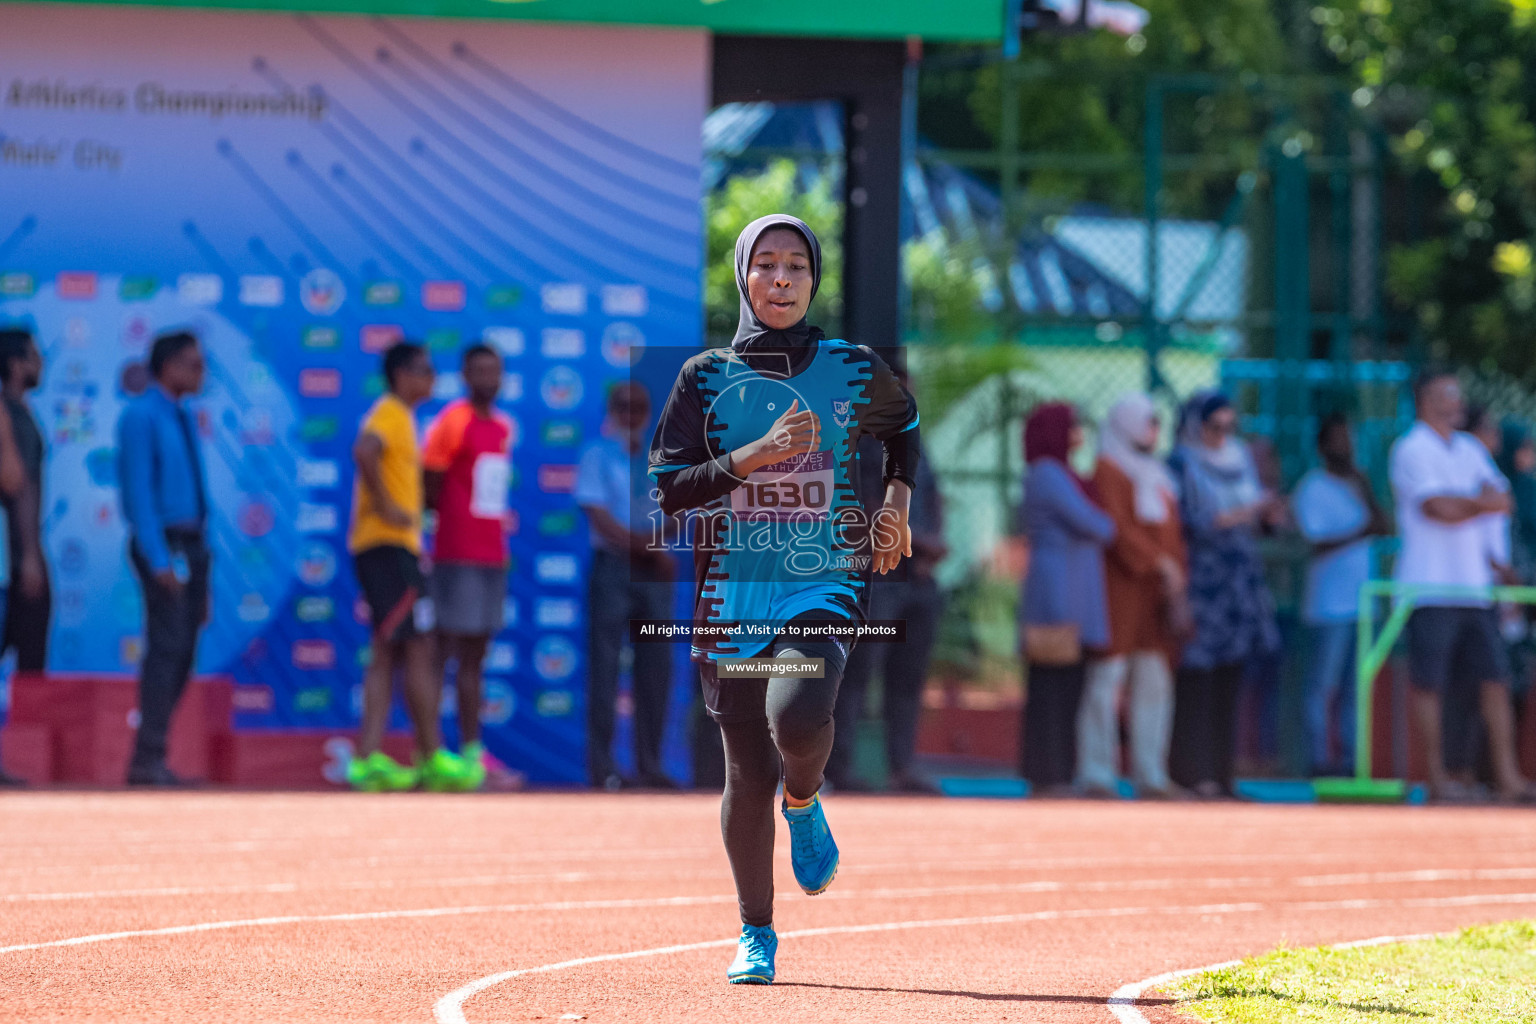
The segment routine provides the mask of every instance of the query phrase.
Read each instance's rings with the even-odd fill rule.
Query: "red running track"
[[[0,1021],[265,1021],[496,1022],[582,1018],[590,1022],[751,1021],[1113,1021],[1107,997],[1137,979],[1295,944],[1329,943],[1536,915],[1536,813],[1528,810],[1177,805],[831,797],[827,812],[843,852],[842,872],[828,894],[808,899],[793,886],[782,825],[778,853],[779,983],[770,988],[730,987],[722,981],[737,923],[730,878],[718,836],[718,799],[704,796],[525,794],[498,796],[38,793],[0,797]],[[1179,1019],[1153,995],[1141,1007],[1153,1022]]]

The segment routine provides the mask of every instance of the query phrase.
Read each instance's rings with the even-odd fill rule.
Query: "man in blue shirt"
[[[199,632],[208,619],[209,550],[205,538],[208,510],[205,476],[194,417],[183,401],[201,390],[206,366],[197,337],[189,332],[179,331],[158,336],[151,350],[150,369],[155,385],[129,405],[118,422],[119,481],[124,514],[130,530],[130,556],[144,593],[147,644],[141,666],[139,700],[140,722],[128,775],[129,785],[170,786],[184,784],[166,765],[167,735],[172,714],[191,675]]]

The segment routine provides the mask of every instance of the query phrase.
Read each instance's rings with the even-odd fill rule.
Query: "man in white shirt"
[[[1370,539],[1390,533],[1390,528],[1356,462],[1348,419],[1338,413],[1323,420],[1316,440],[1323,464],[1307,473],[1298,484],[1292,501],[1296,524],[1312,547],[1301,614],[1310,634],[1311,659],[1307,677],[1306,720],[1313,775],[1345,775],[1353,773],[1356,722],[1354,670],[1360,587],[1370,578]],[[1330,750],[1330,722],[1337,744]]]
[[[1509,512],[1510,496],[1495,485],[1487,452],[1475,438],[1456,429],[1465,416],[1457,379],[1444,370],[1428,370],[1415,383],[1417,422],[1392,448],[1390,470],[1402,541],[1396,572],[1397,582],[1429,588],[1488,588],[1496,582],[1485,517]],[[1517,762],[1507,660],[1489,600],[1477,595],[1431,592],[1418,602],[1407,629],[1414,713],[1425,749],[1431,793],[1439,799],[1466,798],[1465,789],[1452,781],[1444,764],[1441,708],[1443,695],[1453,687],[1476,689],[1487,728],[1497,786],[1502,799],[1523,801],[1536,799]]]

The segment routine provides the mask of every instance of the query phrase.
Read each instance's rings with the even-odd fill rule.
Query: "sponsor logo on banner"
[[[120,663],[125,666],[135,666],[141,661],[144,650],[144,639],[140,636],[128,636],[120,639],[119,646],[119,655]],[[75,633],[69,635],[78,644]],[[131,713],[136,717],[137,711]]]
[[[562,636],[550,635],[541,638],[535,646],[533,654],[535,670],[541,678],[552,681],[567,678],[575,671],[577,652],[571,642]]]
[[[515,706],[515,699],[513,691],[505,681],[493,679],[486,680],[481,711],[481,718],[484,723],[494,725],[503,725],[513,717]]]
[[[115,487],[117,482],[116,471],[116,450],[109,448],[97,448],[88,453],[86,461],[87,472],[92,482],[98,487]]]
[[[333,505],[300,502],[296,519],[296,529],[301,533],[334,533],[339,527],[339,509]]]
[[[89,321],[82,317],[70,317],[65,322],[63,331],[66,348],[85,350],[91,347],[91,329]],[[85,377],[88,371],[82,363],[70,363],[71,384],[76,384]],[[81,390],[77,387],[71,390]]]
[[[330,545],[317,541],[310,541],[302,547],[296,563],[296,572],[302,582],[309,586],[320,587],[327,585],[334,579],[337,569],[337,561],[335,551]]]
[[[124,318],[121,337],[122,345],[131,352],[142,352],[147,349],[152,336],[153,325],[149,317],[141,313],[131,313]]]
[[[546,511],[539,519],[539,534],[546,536],[568,536],[575,532],[577,525],[577,513],[572,510]]]
[[[295,617],[298,621],[311,624],[329,621],[334,617],[334,599],[324,596],[307,596],[298,599],[295,605]]]
[[[523,375],[519,373],[508,372],[503,374],[502,386],[499,398],[505,402],[515,402],[521,400],[524,392]]]
[[[237,610],[237,617],[243,622],[250,624],[258,624],[266,622],[271,618],[271,609],[261,594],[257,592],[247,592],[242,597]]]
[[[253,408],[245,411],[241,418],[240,440],[244,445],[265,446],[275,442],[275,432],[270,410],[262,408]]]
[[[270,687],[262,685],[235,685],[232,694],[232,705],[235,711],[251,713],[270,713],[275,707],[274,691]]]
[[[257,538],[267,536],[275,526],[275,514],[271,505],[259,498],[252,498],[243,504],[236,515],[236,523],[239,530],[248,537]]]
[[[184,273],[179,276],[177,282],[177,294],[179,301],[187,305],[210,306],[219,304],[223,297],[224,283],[220,275],[201,273]]]
[[[344,282],[334,271],[324,268],[317,268],[306,274],[300,282],[300,298],[303,308],[313,315],[328,316],[337,312],[345,301],[346,291]]]
[[[628,368],[634,366],[639,360],[645,351],[645,340],[641,331],[633,324],[626,322],[616,322],[608,326],[604,331],[601,343],[602,355],[609,364],[617,368]]]
[[[366,398],[372,399],[381,396],[385,390],[385,379],[381,372],[376,371],[364,377],[361,385],[360,392]]]
[[[329,687],[313,687],[296,692],[293,705],[296,712],[305,713],[319,713],[328,710],[332,702],[332,695]]]
[[[97,293],[97,275],[93,272],[66,271],[58,274],[55,281],[56,292],[59,298],[71,300],[90,300],[95,298]]]
[[[491,326],[482,331],[482,338],[485,343],[498,351],[505,357],[511,358],[523,355],[525,348],[525,336],[519,328],[505,326]]]
[[[339,370],[332,368],[308,368],[300,371],[298,385],[300,396],[319,398],[334,398],[341,394],[342,378]]]
[[[619,317],[642,317],[648,312],[648,293],[644,285],[604,285],[601,290],[601,300],[603,313],[608,316]]]
[[[363,299],[364,305],[375,306],[397,306],[403,301],[403,289],[401,283],[394,281],[375,281],[367,284],[364,288]]]
[[[334,668],[336,664],[336,650],[334,644],[327,640],[307,639],[295,641],[292,647],[292,663],[296,668],[307,669],[327,669]]]
[[[388,324],[363,325],[360,332],[360,346],[363,353],[378,354],[385,351],[396,343],[404,339],[403,329],[398,325]]]
[[[142,301],[152,298],[158,290],[158,282],[156,278],[149,276],[126,276],[120,279],[118,293],[120,299],[124,301]]]
[[[572,628],[577,624],[579,617],[579,605],[573,598],[541,598],[535,605],[535,624],[542,628]]]
[[[303,348],[318,350],[329,350],[339,347],[340,337],[339,331],[334,327],[319,325],[307,327],[303,332],[302,337]]]
[[[9,298],[29,298],[36,292],[36,281],[35,276],[29,273],[13,271],[0,274],[0,297]]]
[[[535,576],[538,581],[544,583],[575,583],[579,576],[579,561],[575,555],[567,553],[542,553],[537,556],[535,564]]]
[[[519,533],[520,527],[520,520],[519,513],[514,509],[507,509],[502,516],[503,529],[507,536],[515,536]]]
[[[566,359],[578,358],[584,355],[586,350],[585,334],[581,330],[569,328],[545,328],[541,335],[541,353],[545,358]]]
[[[282,278],[274,275],[246,275],[239,278],[239,302],[245,306],[274,308],[282,306],[284,299],[284,282]]]
[[[485,304],[488,309],[508,309],[519,305],[522,299],[522,286],[511,284],[491,286],[485,293]]]
[[[581,376],[571,367],[564,365],[557,365],[546,372],[541,380],[540,389],[541,397],[548,408],[564,411],[572,409],[581,403],[583,392],[583,382]]]
[[[428,332],[426,336],[426,345],[429,351],[442,353],[449,352],[456,352],[460,347],[462,335],[459,330],[450,328],[440,328]]]
[[[491,644],[488,649],[484,665],[485,671],[496,672],[512,672],[516,666],[516,647],[509,643],[499,642]]]
[[[426,281],[422,287],[422,306],[429,311],[442,312],[461,312],[466,306],[466,287],[463,281]]]
[[[329,488],[337,486],[340,480],[340,466],[335,460],[318,460],[299,458],[296,464],[296,481],[299,486],[318,488]]]
[[[584,285],[573,283],[553,283],[544,285],[541,289],[541,302],[544,313],[562,315],[581,315],[587,312],[587,291]]]
[[[541,439],[546,446],[553,447],[574,447],[580,443],[581,436],[580,423],[575,420],[561,419],[563,420],[546,420],[541,425]]]
[[[574,492],[577,474],[577,466],[569,464],[543,464],[538,467],[538,488],[545,493],[567,494]]]
[[[326,415],[308,417],[301,422],[299,433],[300,439],[307,442],[317,442],[335,439],[339,431],[339,421],[337,417]]]
[[[542,717],[564,717],[570,715],[574,708],[574,697],[570,690],[561,689],[542,691],[537,697],[536,706],[537,714]]]

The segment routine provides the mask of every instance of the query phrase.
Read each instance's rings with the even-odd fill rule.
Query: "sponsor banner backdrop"
[[[486,663],[486,737],[492,752],[536,781],[584,781],[586,529],[569,493],[580,446],[598,437],[606,387],[637,369],[660,405],[674,366],[649,368],[640,360],[648,344],[687,348],[699,344],[700,128],[707,100],[707,36],[695,31],[0,4],[0,321],[34,327],[48,367],[33,404],[50,445],[43,528],[55,586],[52,670],[134,672],[142,647],[142,601],[128,565],[116,484],[114,428],[124,403],[148,383],[142,363],[157,331],[189,325],[203,337],[210,361],[206,392],[195,402],[213,496],[214,616],[199,653],[199,670],[234,675],[239,728],[352,728],[368,638],[345,544],[352,489],[351,447],[361,415],[382,390],[378,354],[400,337],[428,345],[440,376],[422,422],[463,391],[457,370],[462,347],[483,338],[506,357],[502,407],[514,420],[508,625]]]

